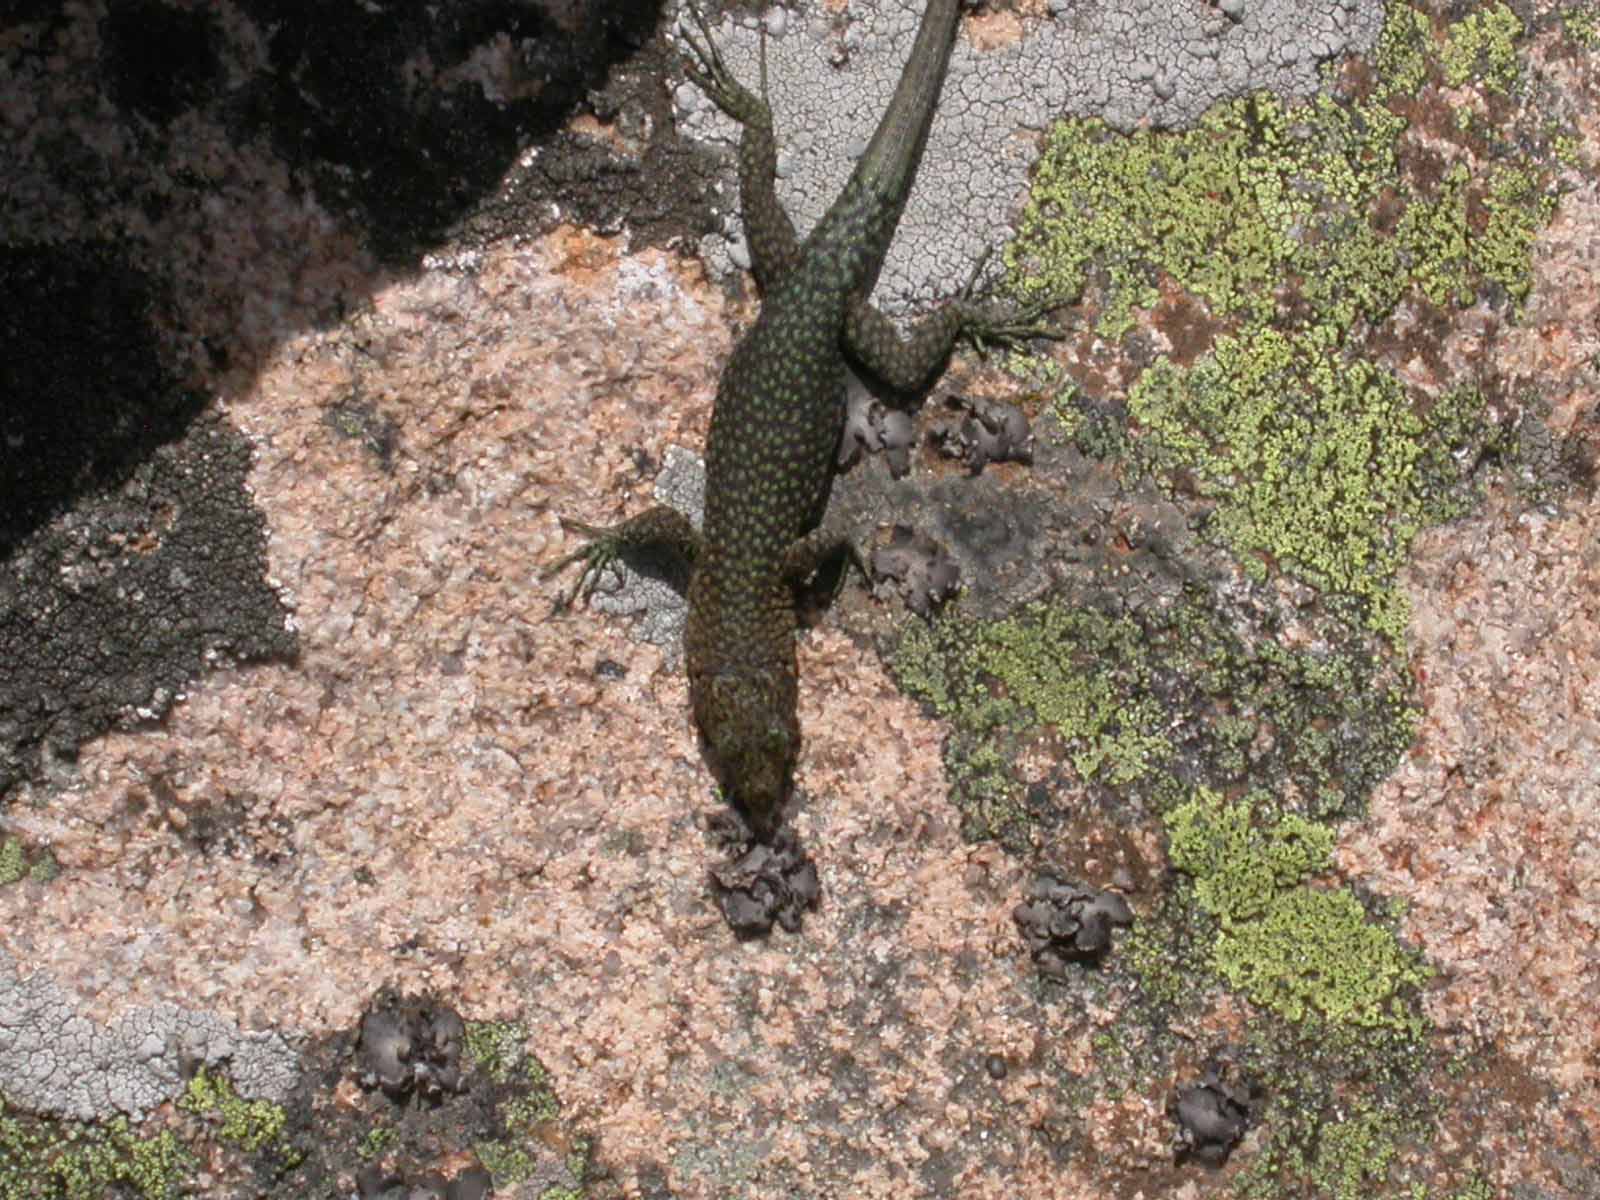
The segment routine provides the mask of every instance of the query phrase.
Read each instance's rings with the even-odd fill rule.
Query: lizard
[[[960,0],[928,0],[912,49],[886,111],[838,197],[803,242],[775,193],[777,142],[767,93],[765,29],[761,41],[759,96],[738,82],[727,68],[701,12],[688,7],[700,36],[683,27],[685,72],[718,108],[742,126],[739,154],[740,203],[761,304],[756,322],[736,345],[719,380],[706,448],[706,496],[701,533],[678,511],[661,505],[613,527],[563,519],[563,525],[590,540],[546,570],[547,578],[579,560],[585,565],[569,604],[623,548],[666,550],[690,565],[685,660],[693,715],[710,751],[713,769],[758,843],[772,841],[780,829],[799,749],[796,589],[829,557],[845,551],[865,574],[856,544],[823,526],[845,411],[847,359],[902,394],[928,387],[960,338],[1003,341],[1052,334],[1036,322],[1048,304],[1010,311],[973,295],[982,262],[959,297],[923,319],[905,336],[868,301],[916,174],[957,34]]]

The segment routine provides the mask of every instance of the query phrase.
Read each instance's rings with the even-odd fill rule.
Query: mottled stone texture
[[[1222,1195],[1271,1134],[1252,1118],[1224,1168],[1174,1164],[1173,1097],[1202,1078],[1213,1045],[1242,1040],[1260,1013],[1220,988],[1174,1036],[1188,1048],[1124,1087],[1107,1082],[1142,1050],[1107,1035],[1143,998],[1126,964],[1170,877],[1158,817],[1108,832],[1103,788],[1073,796],[1070,878],[1126,894],[1135,918],[1097,970],[1042,984],[1011,919],[1036,865],[960,839],[939,750],[948,730],[899,693],[875,654],[842,631],[882,604],[855,590],[800,637],[799,832],[824,893],[801,935],[738,943],[727,930],[706,870],[722,853],[700,819],[716,807],[672,650],[635,641],[631,621],[588,609],[556,618],[539,570],[571,548],[556,513],[605,522],[644,508],[668,446],[703,446],[718,370],[749,307],[730,301],[690,258],[565,225],[537,238],[450,242],[428,257],[409,236],[460,213],[423,185],[456,177],[421,163],[375,231],[345,215],[384,209],[384,176],[344,177],[323,106],[300,130],[313,152],[293,166],[228,128],[262,93],[226,87],[279,56],[331,89],[339,79],[320,49],[256,41],[249,5],[142,5],[194,72],[141,71],[125,49],[139,30],[92,7],[30,5],[28,45],[0,33],[14,82],[0,111],[18,162],[2,210],[13,285],[49,242],[54,280],[106,320],[82,326],[82,362],[26,363],[32,379],[106,380],[149,401],[156,435],[116,426],[57,460],[5,461],[6,485],[47,489],[0,520],[10,544],[56,547],[8,570],[105,601],[107,646],[85,642],[83,670],[36,686],[69,733],[13,742],[0,834],[29,868],[0,891],[0,1093],[44,1106],[159,1107],[181,1087],[188,1029],[246,1093],[287,1095],[285,1058],[318,1039],[355,1041],[377,991],[439,998],[466,1021],[519,1020],[572,1124],[596,1137],[597,1196],[1206,1197]],[[1594,1196],[1600,867],[1594,847],[1600,773],[1600,503],[1595,500],[1600,195],[1591,173],[1566,194],[1535,252],[1535,285],[1520,324],[1418,353],[1548,400],[1541,422],[1572,485],[1532,499],[1503,481],[1468,516],[1420,536],[1406,577],[1420,721],[1417,740],[1362,819],[1340,827],[1333,875],[1405,906],[1398,928],[1441,972],[1422,994],[1445,1108],[1433,1144],[1402,1148],[1412,1161],[1481,1164],[1493,1195]],[[470,61],[400,56],[440,89],[418,100],[442,130],[450,79],[514,87],[510,32]],[[1562,53],[1544,64],[1588,162],[1600,153],[1594,58]],[[55,634],[49,611],[8,599],[5,654],[13,675]],[[81,1089],[25,1089],[11,1051],[50,1045]],[[47,488],[88,473],[109,508],[87,523]],[[188,657],[163,676],[123,649],[172,632]],[[529,212],[499,194],[476,219],[507,233]],[[345,1105],[357,1082],[330,1069],[300,1082]],[[116,120],[98,125],[67,84],[105,89]],[[112,321],[94,298],[143,306],[146,337]],[[69,686],[88,678],[105,703],[76,725]],[[640,146],[631,114],[584,144]],[[52,314],[11,307],[3,329],[55,329]],[[976,483],[1025,486],[1025,468],[997,463]],[[555,186],[562,169],[534,153],[516,169]],[[185,524],[212,491],[219,486],[220,526]],[[1059,748],[1041,741],[1018,749],[1044,772]],[[452,1145],[451,1178],[471,1170],[471,1150]]]

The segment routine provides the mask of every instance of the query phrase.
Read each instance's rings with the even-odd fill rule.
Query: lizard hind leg
[[[723,59],[704,15],[696,5],[688,3],[685,7],[699,33],[698,37],[685,26],[678,30],[693,54],[683,58],[683,67],[688,76],[722,112],[744,126],[772,129],[772,117],[767,98],[765,29],[763,25],[761,60],[761,95],[757,96],[735,78]]]
[[[692,54],[682,61],[687,75],[722,112],[742,125],[739,158],[741,212],[754,276],[763,293],[792,269],[799,259],[800,245],[794,225],[778,198],[776,190],[777,141],[768,97],[767,32],[763,22],[760,40],[760,96],[754,94],[737,81],[723,59],[708,25],[696,5],[685,5],[699,36],[685,26],[679,29]]]

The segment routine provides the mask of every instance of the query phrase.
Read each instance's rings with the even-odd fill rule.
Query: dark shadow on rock
[[[333,212],[353,209],[381,259],[409,264],[420,246],[436,240],[478,200],[494,189],[521,146],[556,133],[589,89],[601,87],[612,64],[638,51],[659,20],[660,0],[624,0],[620,2],[475,0],[445,5],[329,5],[320,0],[241,0],[240,8],[268,34],[269,70],[256,79],[232,109],[241,130],[266,132],[284,159],[308,168],[320,201]],[[491,72],[498,97],[488,95],[482,78]]]
[[[78,496],[116,488],[159,446],[177,439],[203,407],[206,398],[178,387],[163,359],[150,318],[163,302],[159,286],[107,243],[81,243],[0,247],[0,501],[0,559],[9,559],[25,537],[70,506]]]
[[[221,379],[244,386],[274,339],[335,322],[433,250],[543,233],[561,220],[632,229],[636,244],[662,244],[709,224],[705,194],[717,169],[707,154],[676,141],[664,78],[676,54],[656,35],[662,0],[471,0],[445,5],[329,5],[310,0],[225,0],[198,7],[148,0],[75,5],[23,0],[0,23],[0,100],[37,119],[0,126],[6,185],[0,189],[0,649],[11,668],[0,683],[0,797],[115,725],[159,719],[185,684],[214,662],[248,663],[295,652],[286,612],[267,584],[261,519],[244,488],[249,449],[219,421],[200,421]],[[285,216],[313,210],[333,228],[320,251],[284,241]],[[628,150],[571,131],[572,113],[584,109],[620,131]],[[271,321],[245,329],[246,297],[270,295]],[[374,442],[381,459],[396,435],[392,428]]]

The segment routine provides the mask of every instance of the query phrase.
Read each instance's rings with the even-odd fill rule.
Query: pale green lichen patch
[[[1410,249],[1411,274],[1423,295],[1434,304],[1464,306],[1472,302],[1479,287],[1492,284],[1519,310],[1533,285],[1528,269],[1533,243],[1554,212],[1555,202],[1540,175],[1519,166],[1492,166],[1475,179],[1466,165],[1458,162],[1448,170],[1433,197],[1413,203],[1401,220],[1399,236]],[[1469,203],[1480,215],[1475,220],[1469,212]]]
[[[202,1069],[193,1077],[177,1105],[181,1110],[195,1114],[211,1124],[217,1137],[249,1154],[255,1154],[277,1143],[284,1133],[287,1115],[283,1107],[265,1100],[245,1100],[239,1096],[225,1075]]]
[[[1021,292],[1080,294],[1101,335],[1121,339],[1173,289],[1211,314],[1210,346],[1156,358],[1134,382],[1127,403],[1129,469],[1152,469],[1176,488],[1195,480],[1217,511],[1209,532],[1261,578],[1281,569],[1356,609],[1361,620],[1399,645],[1408,613],[1396,579],[1418,529],[1453,514],[1426,492],[1424,459],[1473,461],[1484,430],[1457,421],[1445,429],[1433,418],[1439,394],[1461,395],[1467,380],[1442,380],[1433,396],[1403,382],[1377,346],[1404,301],[1450,310],[1485,301],[1513,317],[1529,295],[1533,241],[1555,211],[1553,162],[1539,165],[1510,138],[1486,138],[1443,114],[1472,112],[1437,100],[1439,88],[1452,83],[1500,94],[1518,85],[1521,23],[1499,3],[1484,6],[1447,25],[1406,4],[1392,5],[1377,50],[1378,78],[1292,107],[1267,94],[1220,103],[1194,129],[1116,135],[1096,120],[1068,120],[1053,127],[1009,261]],[[1411,136],[1411,121],[1432,121],[1425,138]]]
[[[60,872],[59,864],[48,848],[35,846],[31,852],[20,838],[0,838],[0,888],[26,879],[39,883],[47,883],[55,879]]]
[[[1210,965],[1235,988],[1291,1022],[1313,1015],[1333,1023],[1420,1033],[1423,1022],[1408,993],[1429,976],[1419,957],[1401,948],[1390,931],[1373,921],[1349,889],[1317,887],[1308,881],[1328,868],[1333,839],[1330,830],[1292,813],[1272,818],[1269,797],[1228,804],[1204,788],[1166,815],[1172,865],[1192,877],[1197,901],[1219,923]]]
[[[1255,1002],[1293,1021],[1315,1013],[1331,1021],[1365,1026],[1388,1025],[1422,1031],[1422,1018],[1409,1001],[1398,994],[1400,989],[1426,981],[1429,971],[1398,945],[1392,932],[1373,924],[1350,890],[1295,887],[1275,897],[1261,917],[1219,933],[1212,960],[1220,975]]]
[[[187,1193],[186,1182],[192,1178],[197,1162],[169,1129],[142,1136],[123,1117],[93,1124],[42,1120],[7,1110],[0,1099],[0,1200],[99,1200],[120,1195],[146,1200],[172,1200]]]
[[[1060,604],[1034,604],[1001,621],[972,621],[955,612],[907,628],[890,662],[902,687],[952,723],[945,762],[968,837],[997,837],[1020,849],[1062,819],[1057,792],[1106,785],[1164,810],[1182,802],[1188,792],[1179,779],[1198,780],[1220,789],[1248,785],[1296,795],[1295,809],[1314,821],[1356,814],[1373,784],[1388,773],[1410,737],[1414,717],[1399,686],[1356,645],[1292,651],[1269,641],[1248,645],[1198,593],[1169,610],[1119,618]],[[1023,778],[1015,766],[1035,747],[1067,768],[1043,779]]]
[[[1421,1200],[1435,1200],[1436,1194],[1423,1185],[1396,1191],[1385,1190],[1403,1142],[1422,1133],[1427,1111],[1415,1108],[1408,1111],[1394,1103],[1361,1099],[1332,1113],[1290,1112],[1280,1125],[1270,1130],[1262,1151],[1247,1163],[1236,1178],[1231,1192],[1242,1200],[1276,1200],[1287,1195],[1310,1194],[1328,1200],[1360,1200],[1377,1194]]]
[[[1266,826],[1257,825],[1254,811],[1268,805],[1268,798],[1258,794],[1251,800],[1225,804],[1211,790],[1201,788],[1194,798],[1171,810],[1165,818],[1169,839],[1169,859],[1174,867],[1192,877],[1198,902],[1226,928],[1235,928],[1264,916],[1283,893],[1327,868],[1334,838],[1328,827],[1291,813]]]
[[[1039,606],[999,622],[970,622],[953,614],[930,625],[908,626],[892,662],[904,689],[956,724],[957,732],[947,745],[946,760],[970,838],[998,836],[1019,846],[1032,839],[1023,794],[1027,783],[1010,771],[1022,748],[1046,738],[1073,769],[1079,782],[1136,783],[1170,752],[1160,730],[1165,717],[1151,690],[1145,661],[1140,652],[1141,631],[1134,622],[1056,606]]]
[[[1430,73],[1430,60],[1433,56],[1432,23],[1427,14],[1409,4],[1396,3],[1389,6],[1375,53],[1379,79],[1378,94],[1385,99],[1395,96],[1410,96],[1416,94],[1428,80]]]

